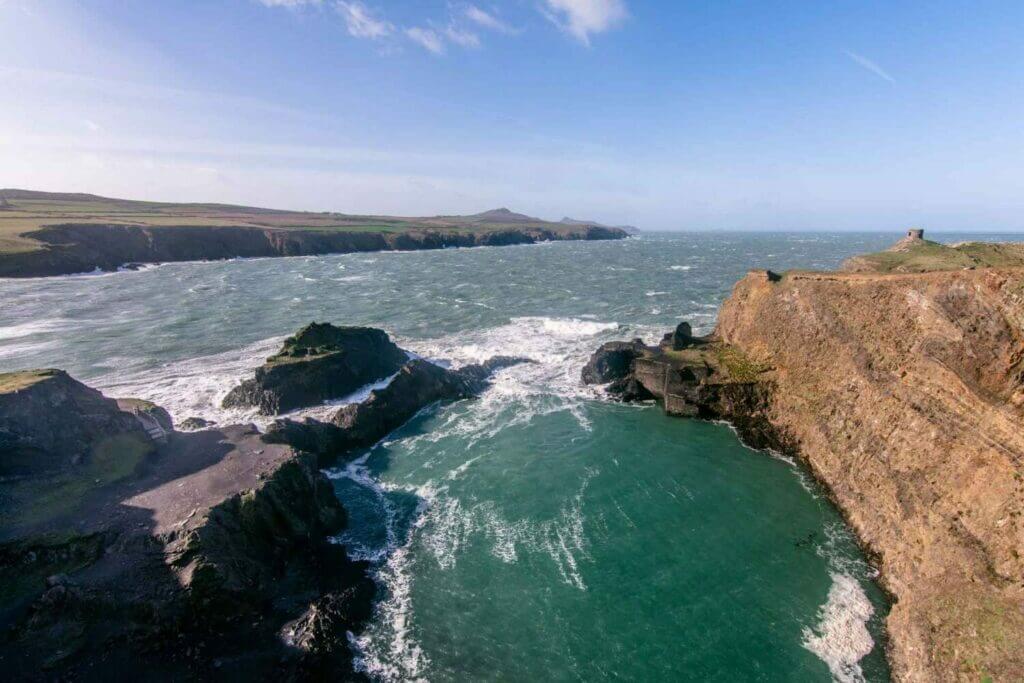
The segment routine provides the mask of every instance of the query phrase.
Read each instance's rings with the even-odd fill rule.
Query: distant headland
[[[289,211],[222,204],[194,203],[163,203],[107,198],[89,194],[0,189],[0,277],[37,277],[112,270],[131,264],[252,257],[292,256],[375,251],[528,244],[546,241],[624,239],[631,231],[584,221],[550,222],[501,208],[467,216],[406,217]]]

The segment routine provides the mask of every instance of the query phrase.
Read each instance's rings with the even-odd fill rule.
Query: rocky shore
[[[57,369],[0,374],[0,665],[11,678],[35,680],[123,677],[148,679],[173,677],[269,680],[358,679],[347,633],[358,633],[372,613],[377,590],[366,564],[349,560],[344,547],[329,540],[347,526],[345,509],[320,467],[371,445],[420,411],[440,401],[470,398],[483,389],[491,372],[517,360],[500,358],[453,372],[419,359],[400,364],[394,380],[359,404],[344,406],[330,423],[280,421],[265,435],[249,424],[210,428],[198,418],[189,421],[197,431],[177,432],[165,410],[141,399],[109,399]],[[295,405],[311,405],[350,390],[346,382],[359,381],[324,356],[357,359],[376,377],[407,356],[380,330],[313,324],[284,344],[289,361],[272,386]],[[310,392],[309,378],[320,371],[325,378]]]
[[[875,272],[813,273],[753,271],[738,283],[722,308],[715,334],[677,349],[666,344],[650,349],[641,342],[612,343],[597,351],[583,377],[628,400],[656,397],[670,415],[729,420],[748,444],[798,456],[822,482],[881,571],[881,582],[895,601],[887,622],[893,676],[900,681],[999,681],[1024,679],[1024,428],[1024,269],[1010,267],[936,270],[900,275]]]
[[[44,247],[33,251],[0,253],[0,277],[43,277],[100,271],[113,271],[128,264],[135,264],[241,258],[316,255],[379,251],[440,249],[458,247],[522,245],[548,241],[625,239],[629,235],[621,229],[589,225],[553,229],[541,227],[506,227],[501,229],[413,230],[403,232],[281,229],[225,226],[149,226],[84,223],[49,225],[22,235]]]

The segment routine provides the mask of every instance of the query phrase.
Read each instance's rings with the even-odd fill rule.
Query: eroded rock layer
[[[888,620],[894,673],[900,680],[1019,680],[1024,678],[1024,460],[1024,270],[987,268],[906,275],[789,273],[780,279],[755,271],[739,282],[719,314],[718,337],[754,361],[771,367],[772,390],[764,407],[768,421],[826,485],[860,537],[879,562],[884,583],[896,601]]]

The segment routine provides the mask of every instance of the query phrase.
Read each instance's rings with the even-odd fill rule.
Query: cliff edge
[[[888,620],[893,673],[899,680],[1022,680],[1024,673],[1024,433],[1024,268],[992,268],[899,274],[859,273],[789,273],[778,279],[756,270],[739,282],[720,312],[717,338],[770,370],[771,387],[762,410],[783,443],[799,454],[828,489],[882,570],[882,582],[896,600]]]

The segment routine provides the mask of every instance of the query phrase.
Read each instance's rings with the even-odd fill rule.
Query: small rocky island
[[[972,243],[945,245],[925,240],[922,231],[913,231],[890,251],[850,259],[840,272],[752,271],[735,286],[710,337],[694,338],[685,323],[654,348],[639,341],[605,343],[582,372],[586,383],[608,383],[608,392],[625,400],[657,399],[669,415],[728,420],[751,447],[772,448],[800,459],[824,486],[879,569],[881,583],[895,601],[887,620],[889,658],[895,679],[906,681],[1024,681],[1024,295],[1024,247],[1018,244]]]
[[[351,392],[353,382],[397,375],[361,403],[342,407],[330,422],[281,420],[265,435],[249,424],[214,427],[199,418],[190,419],[192,432],[177,431],[163,408],[139,399],[110,399],[56,369],[0,374],[0,624],[0,662],[7,677],[58,680],[102,677],[115,670],[126,679],[180,678],[269,680],[348,679],[355,677],[347,632],[359,632],[371,613],[377,590],[364,563],[349,560],[344,547],[328,540],[346,527],[346,512],[320,468],[368,448],[423,409],[437,402],[475,397],[485,386],[491,372],[519,360],[503,358],[453,371],[407,356],[380,330],[312,324],[287,341],[258,387],[245,392],[264,411],[307,406]]]

